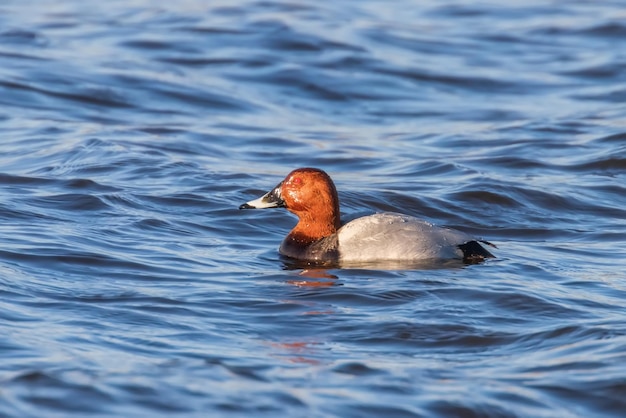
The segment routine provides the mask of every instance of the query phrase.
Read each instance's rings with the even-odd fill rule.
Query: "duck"
[[[340,206],[336,187],[330,176],[319,168],[304,167],[293,170],[274,188],[260,197],[240,205],[238,209],[284,208],[298,217],[298,222],[283,240],[279,248],[279,253],[291,259],[314,263],[326,263],[339,264],[382,261],[393,262],[415,262],[419,261],[457,259],[469,264],[473,264],[496,257],[482,245],[486,245],[496,248],[494,244],[454,229],[438,226],[416,217],[394,212],[382,212],[356,218],[342,225],[340,218]]]

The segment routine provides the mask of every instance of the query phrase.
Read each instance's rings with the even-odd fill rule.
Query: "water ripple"
[[[328,3],[245,0],[236,5],[192,0],[156,6],[142,0],[95,3],[40,1],[36,8],[10,0],[0,5],[0,172],[0,347],[2,352],[0,416],[14,417],[69,416],[376,416],[419,417],[490,416],[535,417],[622,416],[626,406],[623,368],[626,337],[624,310],[625,200],[624,56],[618,45],[625,32],[621,2],[481,3],[445,2],[350,2]],[[281,258],[276,248],[297,220],[284,210],[239,212],[238,205],[266,192],[296,166],[319,166],[336,180],[345,221],[375,211],[399,211],[486,238],[498,245],[497,258],[479,266],[452,262],[366,264],[323,269]]]

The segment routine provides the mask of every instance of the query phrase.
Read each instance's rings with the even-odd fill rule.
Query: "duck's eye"
[[[300,177],[296,177],[292,179],[292,183],[296,185],[300,185],[302,183],[302,179]]]

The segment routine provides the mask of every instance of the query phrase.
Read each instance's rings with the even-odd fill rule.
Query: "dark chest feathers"
[[[339,256],[338,251],[338,239],[336,233],[318,240],[312,240],[305,237],[293,234],[287,237],[281,245],[281,253],[289,257],[302,260],[303,259],[326,262],[329,261],[337,261]]]

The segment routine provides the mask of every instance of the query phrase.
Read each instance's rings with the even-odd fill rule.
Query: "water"
[[[626,240],[626,10],[622,1],[443,2],[183,1],[160,4],[143,0],[100,2],[7,0],[0,7],[0,417],[291,416],[324,417],[622,417],[626,410]],[[477,266],[449,265],[426,269],[396,265],[307,271],[278,257],[277,246],[296,220],[284,211],[237,211],[238,205],[268,190],[299,165],[323,168],[336,180],[345,217],[380,210],[399,211],[481,236],[498,244],[497,259]]]

